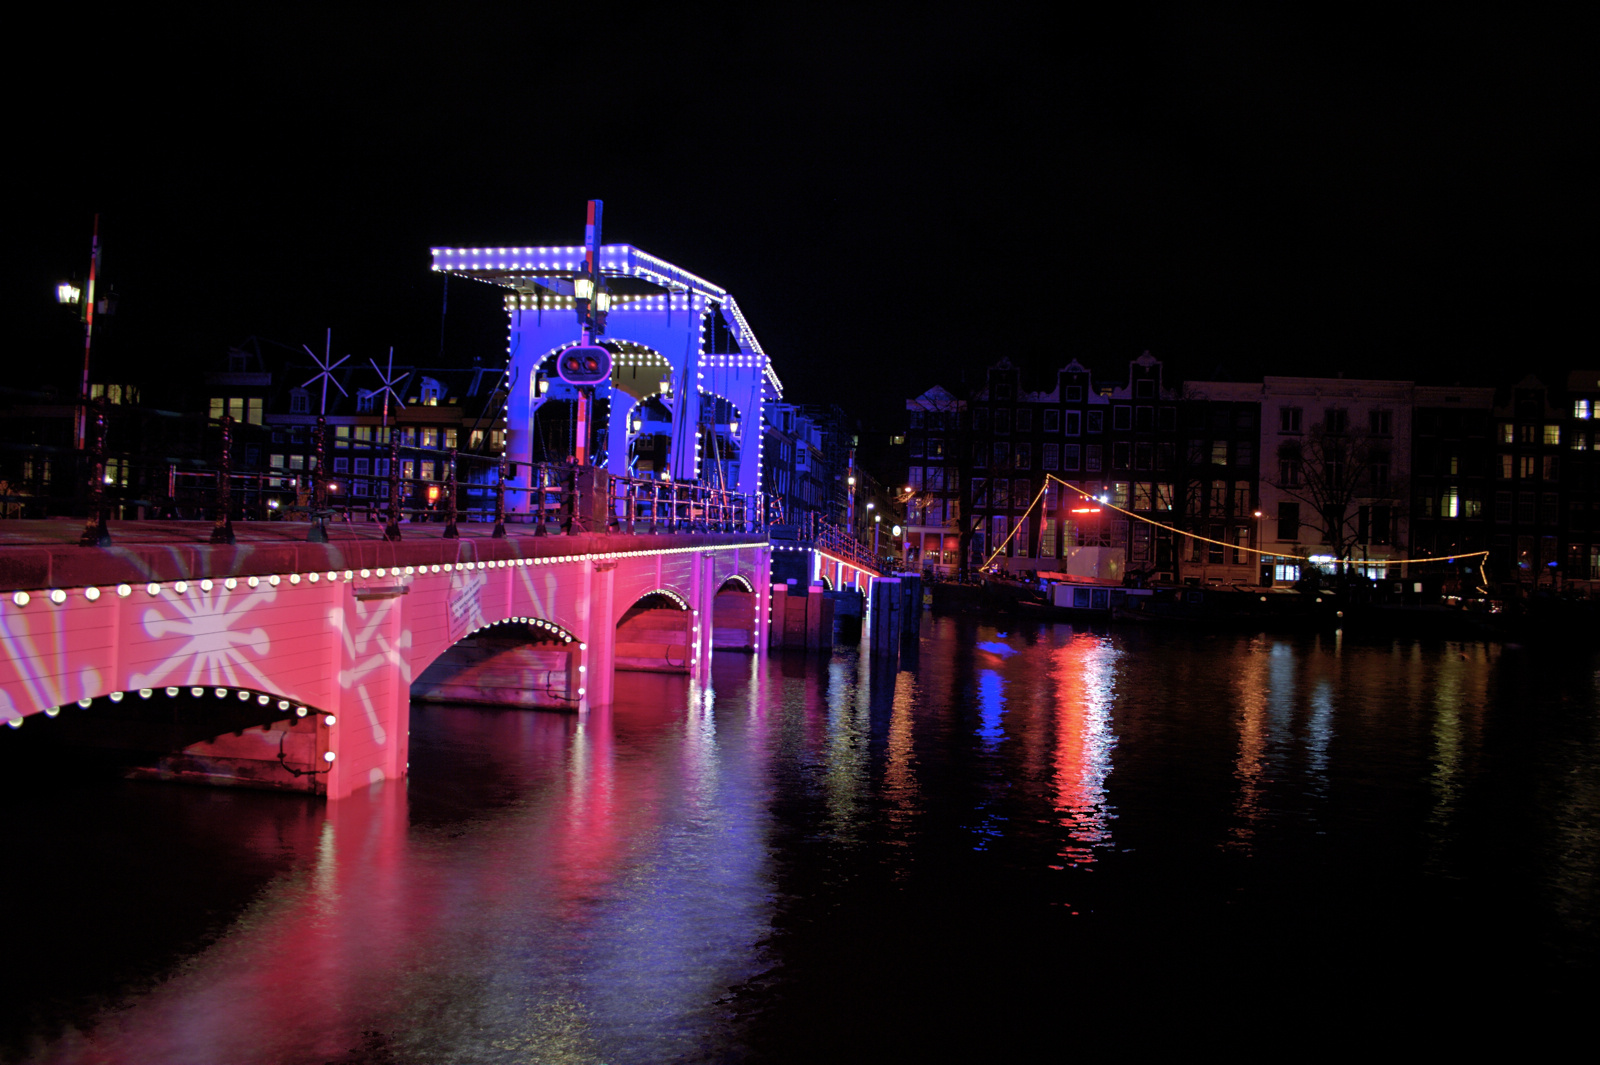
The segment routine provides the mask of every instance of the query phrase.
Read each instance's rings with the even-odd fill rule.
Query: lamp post
[[[873,514],[874,526],[874,555],[875,559],[879,557],[879,535],[881,527],[881,515]]]
[[[1253,546],[1257,549],[1258,583],[1265,587],[1272,584],[1272,573],[1266,555],[1262,553],[1261,522],[1263,515],[1262,511],[1258,509],[1253,512],[1254,522],[1254,541]]]

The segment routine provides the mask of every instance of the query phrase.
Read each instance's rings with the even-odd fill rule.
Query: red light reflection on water
[[[1052,652],[1052,668],[1055,735],[1053,806],[1069,840],[1059,853],[1064,862],[1076,866],[1092,864],[1096,860],[1094,848],[1111,844],[1110,811],[1105,783],[1112,767],[1112,753],[1117,741],[1110,722],[1119,653],[1107,639],[1080,633]]]

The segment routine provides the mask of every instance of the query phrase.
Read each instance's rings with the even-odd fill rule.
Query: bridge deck
[[[83,528],[81,520],[0,521],[0,591],[227,577],[500,560],[765,543],[765,533],[731,534],[678,533],[648,534],[602,533],[536,535],[532,526],[508,526],[505,539],[492,538],[492,524],[460,523],[460,539],[445,539],[443,523],[409,523],[402,526],[403,541],[384,541],[382,523],[329,523],[329,543],[306,543],[306,522],[235,522],[235,545],[210,545],[211,521],[110,521],[111,547],[89,548],[77,546]]]

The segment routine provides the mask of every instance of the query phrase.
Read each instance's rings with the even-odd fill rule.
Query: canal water
[[[1565,1035],[1591,1027],[1600,913],[1600,662],[1592,650],[1416,640],[1007,626],[928,616],[919,643],[892,663],[837,649],[830,657],[717,655],[709,686],[666,675],[620,675],[616,708],[584,719],[541,712],[414,706],[411,778],[329,807],[304,797],[32,773],[12,760],[5,782],[1,1055],[8,1061],[177,1063],[1039,1061],[1103,1050],[1282,1060],[1317,1059],[1342,1046],[1433,1055],[1510,1038],[1530,1057],[1565,1051]]]

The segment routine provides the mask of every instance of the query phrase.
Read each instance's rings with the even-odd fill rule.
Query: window
[[[1087,431],[1092,434],[1097,434],[1104,431],[1104,411],[1089,411],[1087,417]]]
[[[309,414],[309,393],[302,389],[293,389],[290,395],[290,414]]]
[[[1570,448],[1574,450],[1588,450],[1588,435],[1582,432],[1575,432],[1570,436],[1569,443]]]
[[[1154,408],[1147,406],[1140,406],[1135,409],[1135,429],[1142,432],[1151,431],[1154,427]]]
[[[1391,434],[1391,412],[1386,410],[1371,410],[1369,414],[1369,430],[1372,435],[1387,436]]]
[[[914,466],[908,468],[908,479],[909,487],[914,491],[918,491],[922,490],[924,486],[923,477],[923,467],[919,466]]]
[[[1509,444],[1514,442],[1514,432],[1512,424],[1503,422],[1499,424],[1497,437],[1500,443],[1505,444]]]
[[[1087,446],[1086,464],[1085,469],[1089,472],[1098,472],[1102,470],[1102,445],[1095,444]]]
[[[1000,470],[1008,468],[1010,459],[1010,445],[1003,442],[995,442],[993,446],[993,464],[995,469]]]
[[[932,492],[942,492],[945,488],[944,467],[926,467],[926,490]]]
[[[912,410],[908,414],[908,429],[921,429],[923,426],[923,411]]]
[[[988,503],[987,499],[988,483],[986,478],[975,478],[971,478],[971,500],[974,507],[987,507]]]
[[[1543,428],[1543,444],[1551,446],[1555,446],[1560,444],[1560,426],[1556,424],[1546,424]]]
[[[1303,409],[1299,407],[1283,407],[1279,409],[1280,419],[1280,432],[1289,433],[1298,433],[1302,431],[1302,425]]]
[[[1027,408],[1018,408],[1015,413],[1015,427],[1018,433],[1025,433],[1031,431],[1031,410]]]
[[[926,458],[942,458],[944,455],[944,447],[942,438],[931,437],[926,440]]]
[[[1440,499],[1439,517],[1444,518],[1455,518],[1460,516],[1460,503],[1458,491],[1455,487],[1448,487],[1443,492]]]
[[[335,474],[348,472],[348,459],[342,456],[333,458],[333,464]]]
[[[1254,463],[1254,450],[1253,445],[1246,443],[1235,443],[1235,464],[1241,466],[1248,466]]]
[[[994,432],[998,434],[1005,434],[1010,432],[1010,410],[1005,408],[998,408],[993,411],[993,420]]]
[[[1031,450],[1031,444],[1019,442],[1015,446],[1014,456],[1016,469],[1028,469],[1032,467]]]
[[[1131,501],[1130,488],[1130,483],[1125,481],[1113,481],[1112,486],[1112,497],[1111,501],[1113,505],[1128,510]]]
[[[1128,441],[1118,441],[1113,444],[1113,468],[1119,470],[1126,470],[1130,468],[1131,456],[1131,449]]]
[[[1279,502],[1277,508],[1277,523],[1276,540],[1293,542],[1298,540],[1300,524],[1299,517],[1299,504],[1295,502]]]
[[[1140,511],[1148,511],[1154,509],[1153,500],[1152,485],[1147,482],[1136,482],[1134,486],[1134,496],[1132,509]]]
[[[1059,455],[1059,445],[1052,443],[1042,445],[1042,465],[1044,470],[1053,471],[1058,469]]]
[[[1586,420],[1591,418],[1592,412],[1591,401],[1588,399],[1578,399],[1574,401],[1573,412],[1574,419]]]
[[[1325,412],[1323,426],[1325,432],[1331,434],[1342,434],[1348,430],[1348,411],[1342,408],[1328,408]]]
[[[1042,412],[1042,428],[1045,433],[1054,433],[1059,431],[1060,425],[1060,410],[1049,409]]]
[[[1080,435],[1081,429],[1081,412],[1077,411],[1066,411],[1065,416],[1066,434],[1070,436],[1076,436]]]
[[[990,486],[990,506],[994,509],[1006,509],[1010,503],[1010,480],[1003,478],[998,478],[993,480]]]
[[[1132,428],[1132,413],[1131,408],[1125,405],[1118,405],[1113,408],[1113,426],[1115,431],[1126,431]]]
[[[1066,402],[1072,403],[1081,402],[1083,398],[1083,386],[1076,384],[1069,384],[1066,388]]]
[[[1174,492],[1172,482],[1156,482],[1154,486],[1154,509],[1170,511],[1173,507]]]
[[[1228,465],[1228,442],[1225,440],[1214,440],[1211,445],[1210,463],[1217,465]]]
[[[1536,458],[1533,456],[1524,455],[1519,457],[1519,472],[1521,477],[1525,479],[1534,477]]]
[[[1503,479],[1509,479],[1513,477],[1514,473],[1514,457],[1510,454],[1503,454],[1498,455],[1499,461],[1499,477]]]
[[[1081,446],[1077,444],[1068,444],[1063,446],[1062,463],[1062,469],[1066,471],[1077,471],[1080,467]]]
[[[1548,455],[1542,457],[1542,476],[1544,480],[1552,481],[1557,479],[1557,456],[1553,455]]]
[[[985,408],[975,408],[972,413],[972,429],[976,432],[988,432],[988,410]]]
[[[1389,492],[1390,469],[1390,455],[1386,453],[1374,453],[1369,470],[1369,478],[1371,493],[1376,496],[1385,495]]]
[[[1150,470],[1152,466],[1153,445],[1149,442],[1140,442],[1135,445],[1135,468],[1141,470]]]
[[[356,458],[354,461],[354,471],[356,475],[367,475],[370,471],[370,460],[367,458]]]

